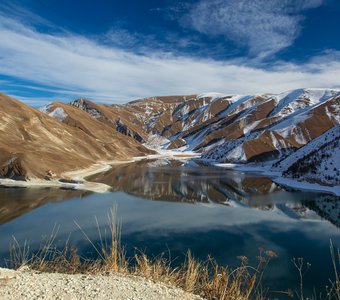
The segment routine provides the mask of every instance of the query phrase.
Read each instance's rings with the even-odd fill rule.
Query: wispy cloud
[[[107,32],[106,32],[101,40],[107,45],[126,50],[131,50],[135,53],[147,55],[151,52],[156,52],[181,53],[187,51],[191,51],[195,50],[194,54],[198,57],[202,55],[206,50],[204,46],[197,38],[192,36],[188,37],[180,36],[178,33],[169,31],[161,31],[156,33],[148,34],[137,32],[133,32],[123,28],[124,27],[119,26],[114,26]],[[208,53],[215,53],[210,48]],[[215,49],[215,52],[219,50],[221,49]]]
[[[321,5],[324,0],[273,0],[269,1],[265,0],[245,0],[241,1],[237,0],[200,0],[198,3],[193,5],[188,13],[182,19],[183,23],[202,33],[212,35],[220,35],[240,46],[247,47],[252,55],[268,56],[291,45],[300,33],[303,16],[304,11]]]
[[[49,29],[55,28],[54,24],[53,24],[46,19],[40,16],[25,8],[24,6],[20,5],[20,0],[1,0],[0,5],[0,14],[3,16],[11,16],[11,18],[21,22],[27,26],[29,26],[32,24],[38,25],[45,28],[51,28]],[[57,29],[61,30],[61,28]]]
[[[237,60],[219,61],[180,56],[155,50],[141,55],[116,47],[104,45],[97,41],[67,32],[55,34],[42,33],[17,21],[0,15],[0,74],[13,78],[17,78],[33,84],[45,86],[49,90],[57,89],[63,100],[65,95],[73,97],[75,90],[78,95],[87,97],[104,102],[120,102],[153,95],[186,94],[216,91],[231,93],[241,93],[278,92],[299,87],[339,87],[340,69],[340,64],[338,52],[331,52],[302,65],[289,64],[284,62],[274,65],[271,70],[251,67],[243,60]],[[19,89],[17,94],[12,91],[11,94],[20,98]],[[1,90],[6,92],[6,88],[2,86]],[[26,102],[30,100],[25,97]]]

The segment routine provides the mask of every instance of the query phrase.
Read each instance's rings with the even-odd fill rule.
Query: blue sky
[[[340,14],[340,0],[189,0],[185,1],[161,0],[90,1],[60,0],[1,0],[0,5],[0,91],[15,97],[33,106],[37,106],[50,101],[69,101],[83,96],[104,103],[120,103],[147,96],[214,92],[252,94],[263,92],[278,92],[303,87],[340,88],[340,26],[338,22]]]

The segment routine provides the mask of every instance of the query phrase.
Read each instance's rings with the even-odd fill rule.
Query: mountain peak
[[[87,110],[91,105],[92,107],[92,104],[95,104],[89,100],[85,98],[80,98],[70,102],[69,105],[76,107],[83,110]]]

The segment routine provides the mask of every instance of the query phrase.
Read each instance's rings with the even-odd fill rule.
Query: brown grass
[[[240,267],[233,269],[219,265],[211,256],[205,261],[197,261],[189,250],[183,263],[178,267],[173,267],[172,261],[162,255],[152,259],[142,252],[137,252],[133,258],[127,258],[125,251],[121,244],[121,228],[120,223],[115,221],[115,209],[112,209],[110,217],[111,241],[109,245],[102,237],[97,220],[98,233],[100,240],[100,247],[95,246],[79,225],[75,222],[88,241],[98,253],[98,260],[89,260],[79,257],[75,248],[69,246],[68,241],[63,250],[59,250],[53,245],[59,228],[54,228],[52,234],[42,245],[37,253],[31,255],[29,247],[26,242],[21,248],[15,237],[11,246],[11,252],[10,267],[16,269],[26,265],[31,269],[47,272],[95,274],[99,273],[108,275],[112,272],[118,272],[123,274],[140,276],[172,286],[178,287],[188,292],[199,295],[207,299],[233,300],[246,300],[250,299],[263,300],[283,294],[293,298],[295,296],[301,300],[305,299],[303,293],[303,275],[301,279],[301,290],[294,292],[290,290],[272,292],[262,287],[262,278],[270,262],[277,255],[272,251],[260,250],[257,266],[249,266],[247,257],[240,257]],[[313,295],[311,299],[335,299],[340,300],[340,287],[338,270],[340,266],[340,254],[338,249],[336,253],[331,242],[331,253],[335,275],[335,280],[331,281],[324,297]]]

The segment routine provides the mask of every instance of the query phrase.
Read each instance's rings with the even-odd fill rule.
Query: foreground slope
[[[142,155],[151,152],[131,138],[125,136],[115,131],[97,124],[85,113],[70,110],[68,106],[55,112],[53,118],[10,97],[0,94],[0,177],[19,179],[25,179],[33,177],[43,178],[58,177],[65,171],[85,167],[102,160],[124,159],[134,156]],[[69,125],[59,121],[63,118],[68,119]]]

